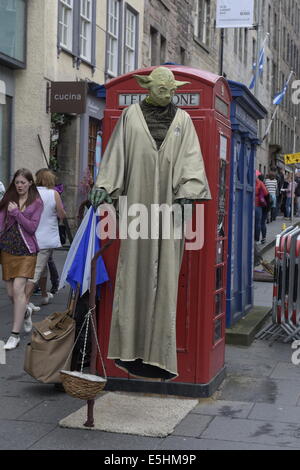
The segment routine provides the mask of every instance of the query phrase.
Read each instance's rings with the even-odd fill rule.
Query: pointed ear
[[[140,86],[144,88],[149,89],[150,83],[151,85],[152,80],[149,76],[143,75],[133,75],[134,77],[137,81]]]
[[[189,84],[192,82],[184,82],[175,80],[176,89],[177,88],[178,88],[187,84]]]

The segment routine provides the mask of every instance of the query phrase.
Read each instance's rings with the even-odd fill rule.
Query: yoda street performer
[[[177,88],[189,82],[176,81],[172,72],[166,67],[157,67],[149,76],[134,75],[141,87],[148,88],[149,96],[139,104],[132,105],[124,110],[116,126],[103,156],[95,186],[90,194],[90,200],[95,208],[104,202],[110,203],[122,196],[127,196],[127,206],[138,203],[145,205],[150,213],[152,204],[167,204],[171,206],[176,202],[183,204],[211,199],[198,138],[190,116],[183,110],[175,107],[171,100]],[[184,239],[158,237],[158,239],[125,239],[121,242],[115,288],[108,357],[115,360],[116,365],[136,376],[169,379],[177,377],[176,332],[176,314],[178,281],[184,245]]]

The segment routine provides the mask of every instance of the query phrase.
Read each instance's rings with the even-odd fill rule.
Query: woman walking
[[[19,334],[24,321],[24,330],[27,332],[31,330],[31,318],[24,320],[27,303],[25,290],[27,279],[33,277],[36,263],[36,256],[39,249],[35,235],[43,209],[43,203],[34,182],[33,177],[30,171],[26,169],[18,169],[15,174],[12,181],[0,202],[0,242],[1,258],[3,278],[5,282],[8,295],[13,304],[13,325],[11,334],[3,349],[10,350],[16,348],[20,341]]]
[[[36,234],[37,241],[40,249],[37,258],[36,266],[34,274],[31,279],[28,279],[26,289],[27,301],[29,306],[29,310],[38,310],[40,309],[30,302],[30,298],[36,285],[39,281],[42,296],[41,305],[46,305],[53,296],[52,292],[47,292],[47,266],[49,259],[52,254],[54,249],[61,246],[58,224],[58,218],[62,220],[67,216],[63,206],[59,193],[54,189],[56,177],[48,168],[42,168],[36,174],[36,183],[38,191],[43,202],[44,208]]]

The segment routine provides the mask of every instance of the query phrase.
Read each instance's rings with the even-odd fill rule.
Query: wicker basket
[[[89,374],[83,374],[79,372],[73,371],[65,371],[61,370],[60,373],[62,381],[62,384],[67,394],[71,395],[70,396],[84,400],[90,400],[95,398],[104,388],[107,382],[107,380],[101,377]]]

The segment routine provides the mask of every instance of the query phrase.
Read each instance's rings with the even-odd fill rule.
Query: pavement
[[[212,398],[199,399],[198,404],[175,428],[169,436],[162,438],[84,430],[59,428],[58,421],[82,407],[83,402],[56,390],[53,385],[44,385],[37,382],[23,371],[24,348],[31,335],[22,334],[20,347],[6,353],[6,364],[0,364],[0,450],[80,450],[133,451],[141,450],[156,453],[165,451],[236,450],[300,450],[300,368],[292,363],[291,358],[293,351],[290,344],[276,342],[271,347],[267,341],[256,340],[248,347],[226,345],[226,358],[227,376]],[[5,340],[10,333],[12,310],[1,280],[0,285],[0,340]],[[64,309],[67,303],[68,287],[55,296],[51,305],[46,306],[34,316],[34,320],[38,320],[55,311]],[[258,282],[254,286],[255,305],[270,306],[272,298],[272,284]],[[55,253],[55,259],[60,273],[67,253],[58,249]],[[271,231],[281,230],[282,219],[268,225],[271,241]]]

